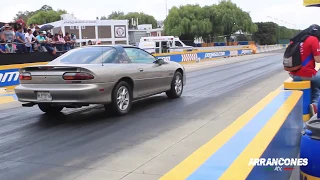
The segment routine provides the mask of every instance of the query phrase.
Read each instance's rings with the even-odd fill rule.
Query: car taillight
[[[66,80],[87,80],[94,79],[94,76],[88,73],[66,73],[63,75],[63,79]]]
[[[32,77],[30,73],[21,73],[19,77],[20,80],[32,80]]]

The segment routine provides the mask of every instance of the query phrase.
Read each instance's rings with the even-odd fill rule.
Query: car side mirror
[[[165,61],[162,59],[158,59],[154,61],[155,64],[159,64],[160,65],[165,64]]]

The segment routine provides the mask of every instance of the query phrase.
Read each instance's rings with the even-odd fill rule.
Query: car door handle
[[[143,72],[143,69],[141,68],[137,69],[141,72]]]

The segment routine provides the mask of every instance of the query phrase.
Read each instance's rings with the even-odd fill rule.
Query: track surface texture
[[[187,84],[180,99],[170,100],[163,94],[154,96],[134,103],[131,113],[123,117],[114,117],[104,111],[103,106],[91,106],[79,109],[65,109],[61,115],[55,117],[49,117],[43,114],[37,107],[23,108],[18,102],[0,105],[0,180],[7,180],[107,180],[156,180],[213,137],[270,92],[280,86],[288,76],[282,69],[282,60],[283,50],[255,55],[245,56],[185,65],[187,72]]]

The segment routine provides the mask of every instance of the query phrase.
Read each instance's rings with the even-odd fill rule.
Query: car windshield
[[[117,63],[114,61],[116,54],[117,50],[115,48],[111,47],[86,47],[84,48],[80,48],[72,50],[55,59],[51,64],[93,64],[110,63]]]

